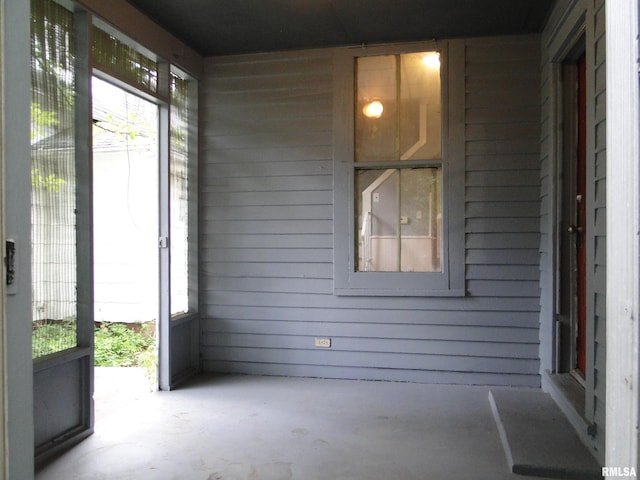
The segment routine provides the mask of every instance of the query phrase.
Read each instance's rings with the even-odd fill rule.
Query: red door
[[[577,299],[576,311],[577,317],[577,369],[584,375],[586,371],[586,250],[585,246],[586,230],[586,110],[586,61],[584,53],[578,61],[578,101],[577,122],[578,126],[577,145],[576,190],[576,211],[577,233],[576,237]]]

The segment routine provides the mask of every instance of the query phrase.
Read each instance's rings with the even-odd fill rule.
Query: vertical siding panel
[[[553,362],[554,356],[553,339],[555,275],[555,251],[554,244],[555,240],[554,215],[556,188],[554,176],[554,166],[553,155],[556,142],[556,131],[553,126],[552,112],[554,108],[555,100],[552,80],[554,75],[553,66],[549,57],[549,49],[541,48],[541,82],[540,86],[541,118],[540,177],[541,187],[540,220],[540,357],[542,372],[554,370]],[[561,9],[555,9],[552,16],[549,20],[548,25],[554,25],[555,17]],[[546,35],[542,40],[543,46],[551,41]]]
[[[473,384],[539,385],[538,334],[538,228],[540,208],[539,130],[540,108],[535,89],[539,81],[539,37],[531,36],[466,40],[466,139],[461,138],[467,153],[466,199],[467,295],[463,298],[426,298],[336,297],[332,290],[333,254],[333,229],[332,49],[214,58],[207,59],[201,87],[201,252],[202,344],[203,366],[208,371]],[[314,337],[332,337],[332,349],[314,349]],[[498,98],[509,98],[509,105],[496,103]]]

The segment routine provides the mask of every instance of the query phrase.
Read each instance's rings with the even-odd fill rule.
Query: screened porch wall
[[[539,90],[540,38],[536,35],[465,40],[465,137],[458,140],[466,145],[465,191],[454,192],[465,197],[465,258],[467,294],[463,297],[341,297],[333,294],[333,244],[347,239],[333,237],[333,53],[332,49],[208,58],[201,86],[200,262],[201,266],[202,359],[204,371],[426,382],[539,386],[539,261],[540,181],[539,154],[540,122]],[[331,349],[314,348],[315,337],[332,338]]]

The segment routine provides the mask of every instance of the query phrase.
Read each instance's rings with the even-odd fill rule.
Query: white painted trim
[[[8,478],[31,480],[34,474],[33,387],[33,364],[31,352],[31,319],[30,186],[30,143],[29,110],[30,86],[29,82],[30,70],[29,62],[24,60],[30,58],[30,3],[23,0],[4,0],[2,24],[3,73],[3,110],[11,115],[11,121],[3,124],[2,155],[7,160],[4,165],[4,221],[5,235],[16,240],[16,272],[15,283],[5,297],[5,317],[12,320],[5,323],[4,335],[7,340],[5,352],[5,375],[7,424],[6,443],[8,466]]]
[[[640,217],[639,198],[640,178],[638,170],[640,155],[639,136],[640,132],[638,74],[638,2],[626,0],[607,0],[606,5],[607,115],[607,305],[606,360],[607,364],[606,407],[606,465],[612,467],[632,467],[638,469],[639,370],[638,351],[640,345],[638,322],[640,315],[639,287],[640,271],[638,257],[640,249]]]
[[[168,244],[159,246],[159,319],[157,327],[158,369],[158,389],[165,391],[171,390],[171,332],[170,265],[170,249]],[[159,229],[160,239],[165,238],[171,240],[170,217],[170,137],[169,133],[170,123],[170,105],[161,105],[159,111],[160,120],[159,137],[159,160],[158,180],[159,195],[158,199]]]

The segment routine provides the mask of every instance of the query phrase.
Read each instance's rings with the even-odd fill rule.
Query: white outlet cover
[[[315,347],[320,348],[330,348],[331,346],[331,339],[329,338],[315,338]]]

